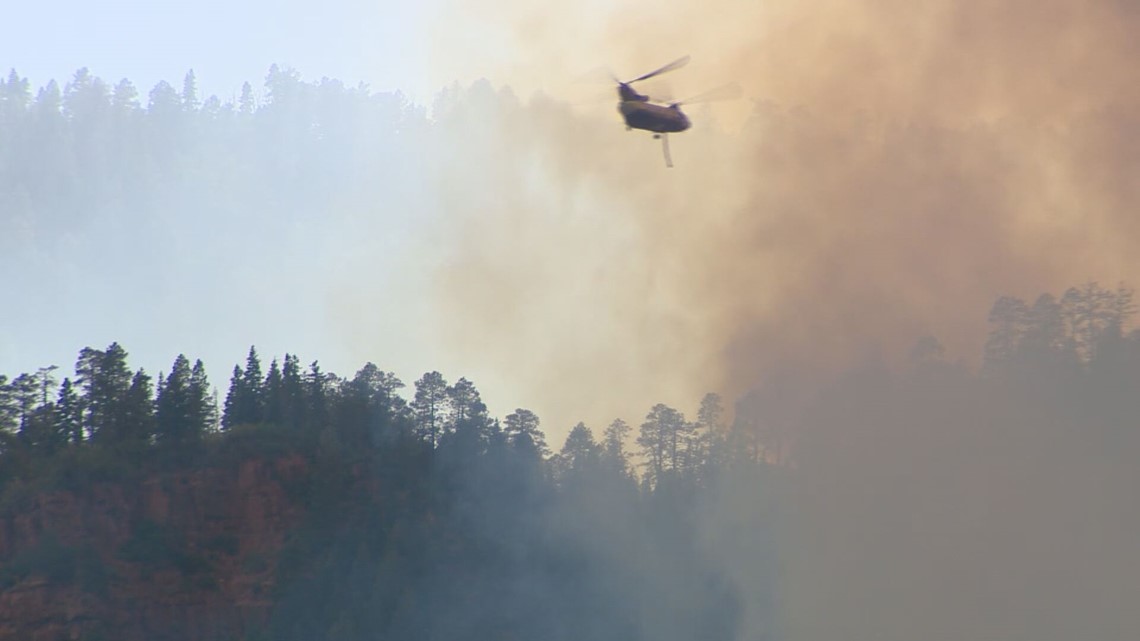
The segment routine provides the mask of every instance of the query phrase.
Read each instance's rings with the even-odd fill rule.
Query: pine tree
[[[479,454],[485,451],[491,422],[486,406],[474,384],[466,378],[460,378],[455,384],[447,388],[447,396],[451,415],[448,421],[448,430],[444,437],[453,449],[466,455]]]
[[[306,429],[324,429],[328,424],[329,412],[329,402],[330,376],[321,371],[318,362],[314,360],[311,364],[304,381],[307,401],[305,405]]]
[[[579,422],[570,431],[559,453],[558,459],[560,472],[564,478],[571,476],[588,474],[596,469],[599,459],[600,447],[595,441],[591,430],[584,423]]]
[[[226,429],[230,429],[244,422],[241,409],[242,400],[246,395],[243,385],[242,372],[240,367],[235,365],[232,372],[229,389],[224,404],[222,419],[222,426]]]
[[[125,403],[133,375],[126,364],[127,352],[117,343],[113,343],[104,351],[85,348],[81,351],[76,367],[77,382],[83,390],[82,405],[85,411],[84,426],[87,433],[93,441],[112,444],[124,439],[129,431],[125,409]]]
[[[244,115],[252,115],[255,109],[255,100],[253,95],[252,88],[249,82],[244,82],[242,87],[238,105],[240,113]]]
[[[152,381],[142,368],[134,374],[130,387],[124,400],[124,412],[126,428],[125,438],[135,443],[148,443],[155,437],[155,407],[153,395]]]
[[[450,401],[453,416],[453,420],[457,423],[474,418],[485,417],[487,409],[473,383],[465,378],[460,378],[455,384],[447,389],[447,394]]]
[[[282,420],[285,426],[295,430],[303,428],[307,423],[306,411],[307,402],[305,384],[299,364],[299,358],[295,355],[285,354],[281,375]]]
[[[704,466],[710,468],[718,468],[726,463],[728,455],[726,435],[726,427],[723,420],[724,410],[721,398],[717,393],[708,393],[703,397],[698,413],[697,427],[700,431],[698,436]]]
[[[14,397],[12,387],[8,380],[7,376],[0,374],[0,433],[11,433],[17,428],[19,412]]]
[[[625,445],[633,429],[621,418],[615,420],[603,431],[602,458],[611,469],[624,475],[629,473],[629,461],[625,449]]]
[[[60,386],[56,402],[57,409],[56,416],[56,429],[61,440],[68,443],[77,444],[83,441],[83,409],[80,398],[70,378],[65,378]]]
[[[196,358],[190,379],[190,393],[192,416],[192,438],[196,439],[216,430],[218,422],[216,397],[211,389],[203,362]]]
[[[19,430],[24,430],[36,406],[36,402],[39,397],[39,385],[35,376],[28,374],[20,374],[10,384],[11,393],[19,416]]]
[[[240,424],[251,424],[263,422],[266,406],[264,386],[260,362],[256,349],[251,346],[247,358],[244,372],[235,364],[228,394],[226,398],[222,424],[228,429]]]
[[[197,111],[200,106],[196,77],[192,68],[184,76],[182,92],[180,97],[183,109],[189,112]]]
[[[654,484],[658,483],[666,473],[681,474],[690,471],[695,457],[690,456],[693,443],[694,425],[686,420],[680,412],[663,404],[657,404],[650,411],[641,427],[637,442],[641,447],[648,473],[647,480]]]
[[[368,363],[356,373],[353,379],[342,384],[336,409],[338,416],[336,422],[343,433],[341,438],[348,447],[360,447],[374,445],[394,435],[394,422],[402,411],[403,401],[396,393],[404,385],[394,374],[382,371],[372,363]]]
[[[12,148],[11,142],[26,119],[30,100],[30,90],[27,78],[20,78],[15,69],[11,69],[6,81],[0,80],[0,142],[8,143],[0,147],[0,154]]]
[[[520,407],[504,418],[504,432],[508,442],[515,450],[531,456],[544,457],[549,454],[544,435],[540,429],[540,420],[532,411]]]
[[[183,354],[179,354],[175,360],[169,375],[159,384],[156,402],[156,436],[159,443],[180,443],[186,440],[191,430],[190,385],[191,370],[189,361]]]
[[[196,442],[213,429],[216,418],[204,367],[201,361],[197,360],[192,368],[187,358],[181,353],[175,360],[171,371],[160,387],[155,404],[158,442],[178,445]]]
[[[448,408],[449,402],[447,382],[439,372],[435,371],[425,374],[415,382],[415,396],[411,405],[415,419],[415,427],[416,433],[434,447],[438,445],[441,437],[445,434],[448,418]]]
[[[277,360],[273,359],[265,379],[263,390],[263,417],[265,422],[274,425],[284,425],[286,404],[283,375]]]
[[[141,109],[139,101],[139,94],[137,89],[128,79],[123,79],[118,82],[112,91],[111,99],[112,113],[117,118],[121,120],[137,115]]]

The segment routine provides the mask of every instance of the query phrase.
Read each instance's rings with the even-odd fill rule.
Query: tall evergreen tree
[[[200,106],[200,101],[198,95],[197,81],[193,69],[190,69],[184,77],[181,95],[181,101],[183,109],[190,112],[197,111]]]
[[[450,401],[453,420],[457,423],[471,419],[485,416],[487,409],[473,383],[465,378],[460,378],[455,384],[447,388],[447,395]]]
[[[154,438],[156,430],[155,417],[155,401],[153,395],[152,379],[143,369],[139,369],[133,376],[131,384],[124,401],[124,411],[126,431],[126,438],[136,443],[148,443]]]
[[[15,431],[19,424],[19,409],[13,392],[13,388],[6,375],[0,374],[0,432],[10,433]]]
[[[190,393],[189,389],[191,370],[190,364],[185,355],[178,354],[167,377],[160,379],[155,404],[156,436],[159,443],[178,443],[186,441],[191,430],[192,412],[190,408]]]
[[[540,458],[550,454],[544,436],[540,428],[539,417],[530,410],[519,408],[504,418],[504,431],[508,443],[517,451]]]
[[[243,83],[238,103],[238,107],[239,113],[247,116],[252,115],[256,107],[251,85],[248,81]]]
[[[199,359],[192,368],[187,358],[181,353],[175,360],[170,373],[161,384],[155,403],[156,410],[157,438],[159,442],[177,445],[196,442],[212,429],[215,418],[204,367]]]
[[[21,78],[14,67],[9,72],[6,80],[0,80],[0,125],[11,126],[23,119],[29,106],[31,97],[30,86],[27,78]]]
[[[260,360],[255,348],[251,346],[247,357],[244,371],[235,365],[228,393],[225,402],[222,424],[227,428],[246,423],[258,423],[264,420],[266,402]]]
[[[6,80],[0,80],[0,159],[8,154],[10,161],[15,161],[16,157],[13,152],[18,148],[19,134],[27,119],[31,95],[28,80],[19,76],[15,69],[11,69]]]
[[[65,377],[59,389],[56,401],[57,410],[56,417],[56,429],[62,441],[75,444],[81,443],[84,437],[83,428],[83,407],[78,393],[74,385],[69,377]]]
[[[619,418],[611,422],[603,432],[602,458],[611,469],[624,475],[629,473],[629,461],[625,446],[632,429],[627,422]]]
[[[292,429],[300,429],[307,425],[306,408],[308,403],[305,383],[297,355],[285,354],[281,373],[282,419],[285,425]]]
[[[726,462],[728,454],[727,450],[726,429],[724,422],[724,410],[721,397],[715,393],[707,393],[702,399],[698,414],[697,426],[700,431],[699,437],[705,466],[713,468],[719,468]]]
[[[322,371],[317,361],[313,361],[305,377],[306,402],[305,407],[306,427],[310,429],[323,429],[328,426],[329,412],[329,399],[332,377]]]
[[[89,347],[82,349],[76,366],[77,382],[83,390],[82,405],[85,411],[84,426],[91,439],[98,442],[115,443],[125,438],[130,430],[127,424],[129,419],[125,411],[125,403],[132,380],[132,374],[127,365],[127,353],[116,341],[105,350],[95,350]]]
[[[244,417],[240,409],[241,405],[241,400],[245,393],[243,387],[242,372],[240,367],[235,365],[231,374],[230,383],[223,409],[222,422],[223,429],[231,429],[237,425],[247,422],[242,420]]]
[[[424,375],[415,382],[415,395],[411,406],[414,414],[416,433],[434,447],[438,445],[440,440],[447,428],[449,408],[448,384],[441,374],[435,370]]]
[[[24,373],[17,376],[10,384],[12,397],[14,398],[19,417],[19,429],[24,430],[30,417],[35,409],[39,394],[39,385],[36,376]]]
[[[403,402],[396,393],[404,385],[394,374],[380,370],[376,365],[370,362],[358,371],[351,381],[347,381],[342,385],[336,412],[340,413],[337,422],[343,432],[342,438],[348,447],[359,447],[374,445],[395,435]]]
[[[112,91],[111,100],[112,114],[117,118],[121,120],[138,114],[141,109],[138,90],[130,81],[124,78],[120,82],[116,84]]]
[[[448,427],[444,438],[453,449],[467,455],[479,454],[485,451],[489,436],[491,421],[480,395],[474,384],[466,378],[460,378],[455,384],[447,388],[447,397],[451,415],[447,423]]]
[[[693,424],[688,422],[680,412],[664,404],[657,404],[651,410],[642,424],[637,442],[641,447],[647,470],[647,480],[654,484],[658,483],[666,473],[679,474],[689,471],[689,464],[691,460],[689,453],[693,443],[692,435],[695,430]]]
[[[277,359],[273,359],[266,377],[263,389],[263,400],[264,422],[275,425],[284,425],[286,410],[286,403],[284,378]]]
[[[558,455],[559,472],[564,479],[571,477],[589,474],[595,471],[599,462],[600,447],[595,441],[591,430],[584,423],[579,422],[570,431]]]
[[[210,386],[204,364],[200,359],[196,359],[191,373],[190,386],[193,415],[194,430],[199,436],[216,430],[218,423],[216,396]]]

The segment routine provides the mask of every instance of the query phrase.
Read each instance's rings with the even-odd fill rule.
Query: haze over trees
[[[813,640],[832,639],[1131,640],[1136,629],[1140,470],[1140,334],[1134,331],[1132,290],[1087,283],[1031,301],[1002,296],[988,312],[990,331],[978,372],[958,364],[934,337],[918,337],[906,368],[895,370],[871,361],[825,382],[775,376],[741,398],[666,399],[605,424],[550,425],[524,406],[494,417],[473,381],[431,370],[409,385],[372,362],[345,377],[293,353],[266,356],[252,347],[225,377],[211,377],[195,353],[175,355],[161,372],[135,368],[121,344],[81,348],[76,360],[0,377],[0,511],[15,515],[32,495],[63,490],[77,492],[172,471],[224,465],[236,458],[299,454],[317,471],[302,495],[308,518],[284,554],[272,613],[262,639],[460,638]],[[422,142],[445,138],[449,121],[503,115],[480,107],[500,98],[486,84],[442,93],[432,117],[399,97],[330,81],[304,82],[291,70],[273,67],[260,94],[248,85],[234,101],[198,96],[194,75],[141,92],[127,81],[110,84],[81,69],[69,81],[34,90],[14,71],[0,85],[0,210],[6,215],[0,249],[26,257],[19,274],[35,275],[58,249],[89,268],[68,281],[112,274],[127,287],[194,305],[216,292],[197,290],[186,274],[163,269],[177,255],[242,295],[231,299],[235,317],[268,296],[250,281],[223,278],[236,265],[284,272],[297,283],[309,277],[308,255],[283,250],[279,261],[265,261],[251,248],[313,232],[296,214],[299,206],[324,207],[332,193],[378,194],[373,176],[388,171],[384,204],[397,210]],[[261,234],[220,234],[192,212],[238,220]],[[308,301],[274,290],[299,314]],[[698,413],[689,416],[672,405],[700,400]],[[125,242],[124,228],[139,231],[150,243]],[[382,489],[370,497],[354,490],[365,480]],[[12,286],[30,297],[36,288],[30,277]],[[7,573],[5,586],[32,576]],[[544,428],[569,434],[548,442]]]
[[[547,446],[538,415],[520,407],[501,419],[489,415],[474,382],[429,371],[408,390],[398,378],[370,363],[344,378],[289,353],[265,366],[255,347],[235,366],[223,402],[216,398],[201,362],[177,354],[167,374],[132,370],[125,347],[83,348],[71,375],[54,366],[0,380],[0,505],[9,513],[30,493],[66,488],[82,493],[97,485],[192,466],[224,465],[227,457],[301,453],[318,470],[306,503],[312,520],[291,546],[267,634],[272,638],[361,638],[380,630],[385,638],[523,636],[547,638],[776,639],[834,634],[855,607],[888,617],[888,601],[929,609],[928,590],[939,595],[943,605],[919,618],[893,612],[891,627],[909,631],[984,630],[998,624],[1003,602],[968,603],[970,575],[992,564],[1003,570],[987,583],[1024,607],[1053,602],[1066,611],[1064,630],[1111,629],[1077,593],[1061,584],[1039,587],[1028,578],[1043,559],[1035,547],[1017,549],[1022,539],[1085,544],[1062,564],[1079,585],[1102,578],[1125,590],[1135,577],[1113,564],[1140,520],[1131,498],[1140,481],[1133,463],[1140,441],[1135,421],[1140,414],[1140,333],[1125,331],[1134,312],[1131,291],[1086,284],[1028,304],[1007,296],[994,303],[984,365],[977,374],[947,360],[935,338],[919,339],[907,370],[894,372],[871,362],[793,406],[794,395],[765,397],[762,388],[737,401],[730,420],[719,395],[706,395],[694,420],[664,403],[651,406],[636,428],[618,418],[597,435],[579,422],[558,447]],[[1071,509],[1089,519],[1082,530],[1037,531],[1044,508],[1065,524]],[[826,616],[804,617],[776,606],[776,594],[825,606]],[[1049,638],[1047,617],[1019,621],[1011,638]],[[353,490],[362,473],[388,487],[371,503]],[[1046,508],[1035,497],[1049,487],[1072,503]],[[1059,485],[1054,470],[1067,467],[1086,476]],[[921,543],[920,532],[942,532],[948,543]],[[969,623],[957,616],[961,607],[972,608]],[[865,630],[888,634],[876,619]],[[807,579],[829,575],[826,587]],[[400,495],[398,510],[382,507]],[[925,590],[896,590],[917,583]],[[953,551],[968,548],[970,561]]]

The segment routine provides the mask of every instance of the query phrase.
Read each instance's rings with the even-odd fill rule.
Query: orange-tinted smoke
[[[441,77],[491,80],[458,100],[467,106],[443,129],[450,162],[437,183],[448,222],[436,245],[446,258],[436,281],[441,340],[487,380],[534,405],[556,435],[581,417],[596,423],[618,415],[638,420],[653,402],[665,401],[690,411],[703,391],[743,392],[775,368],[832,369],[871,353],[896,358],[925,333],[941,338],[951,357],[975,362],[985,335],[988,306],[1002,293],[1028,297],[1087,281],[1139,283],[1137,203],[1140,188],[1140,7],[1126,0],[1058,0],[754,2],[715,0],[705,3],[653,2],[465,5],[442,13],[434,65]],[[625,132],[611,102],[570,109],[585,91],[572,80],[601,63],[628,78],[689,52],[694,63],[661,79],[674,96],[691,95],[730,80],[740,81],[749,99],[730,105],[689,107],[695,129],[673,138],[674,170],[664,170],[658,145],[641,132]],[[495,94],[508,84],[514,95]]]

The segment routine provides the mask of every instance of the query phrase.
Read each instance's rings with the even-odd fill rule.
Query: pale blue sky
[[[158,80],[166,80],[178,87],[187,69],[194,68],[202,95],[216,94],[225,101],[237,94],[246,79],[258,90],[269,66],[274,63],[295,67],[307,81],[329,76],[351,84],[364,81],[377,91],[400,90],[420,102],[429,99],[435,88],[427,73],[427,25],[433,2],[396,2],[389,0],[288,0],[268,1],[199,0],[193,3],[122,0],[95,2],[49,0],[40,2],[12,3],[4,8],[6,27],[0,41],[0,64],[5,74],[12,67],[38,88],[54,77],[62,85],[78,68],[87,66],[93,74],[112,82],[126,77],[136,84],[143,96]]]

